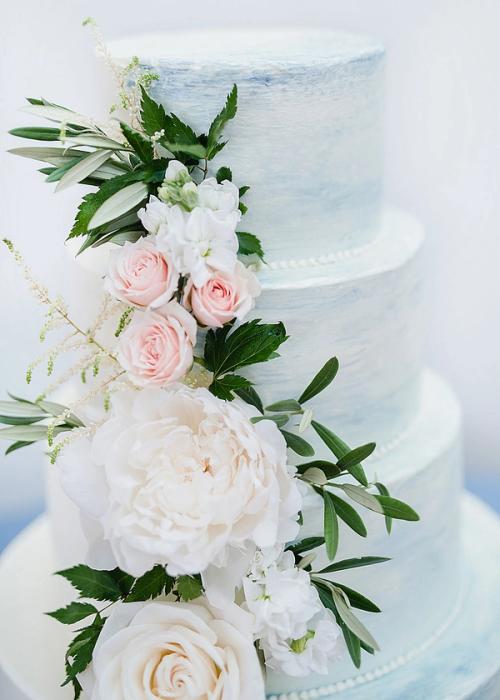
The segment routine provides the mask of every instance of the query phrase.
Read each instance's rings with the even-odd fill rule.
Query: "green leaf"
[[[361,640],[355,635],[351,632],[345,624],[341,624],[340,627],[341,627],[348,652],[355,667],[359,669],[361,665]]]
[[[42,141],[61,141],[61,133],[59,128],[47,127],[22,127],[20,128],[15,128],[9,131],[10,134],[17,137]]]
[[[71,238],[88,233],[90,222],[94,215],[103,203],[113,195],[122,190],[131,183],[143,178],[143,173],[124,173],[124,174],[113,178],[104,182],[97,191],[85,195],[79,207],[75,222],[69,236]]]
[[[299,402],[303,403],[309,400],[321,392],[334,380],[339,368],[339,363],[338,358],[334,357],[329,359],[313,379],[303,392],[299,398]]]
[[[338,517],[355,532],[362,537],[367,537],[367,529],[362,519],[354,508],[349,504],[334,494],[330,493],[331,498],[333,499]]]
[[[311,537],[305,538],[297,542],[288,545],[286,549],[293,552],[295,555],[299,555],[322,546],[325,542],[325,538],[317,536],[315,537]]]
[[[148,188],[146,184],[142,182],[138,182],[130,184],[116,192],[104,201],[96,210],[88,224],[88,229],[95,229],[123,215],[139,205],[148,196]]]
[[[207,333],[204,352],[205,365],[217,378],[221,375],[232,372],[241,367],[267,361],[272,357],[277,349],[287,338],[285,328],[282,323],[272,324],[261,324],[259,318],[241,325],[235,329],[228,325],[215,330],[211,329]]]
[[[141,122],[145,132],[150,136],[152,136],[163,129],[167,118],[166,112],[162,105],[154,101],[147,93],[143,86],[141,86]]]
[[[81,630],[70,644],[66,653],[67,663],[67,675],[63,686],[73,681],[81,673],[85,670],[92,660],[94,649],[104,624],[104,620],[97,616],[95,621],[89,626]],[[72,662],[69,661],[69,657],[72,657]]]
[[[57,572],[56,575],[62,576],[72,584],[78,591],[82,597],[96,600],[113,602],[119,600],[122,595],[120,588],[112,574],[108,571],[98,570],[93,569],[86,565],[81,564],[71,568]]]
[[[301,405],[297,401],[293,399],[288,399],[290,400],[285,400],[274,403],[266,407],[266,410],[272,412],[296,412],[301,410]]]
[[[193,600],[201,596],[203,591],[203,587],[200,579],[196,577],[188,575],[178,577],[176,588],[181,599],[186,602]]]
[[[262,421],[269,420],[275,423],[278,427],[282,427],[288,423],[289,419],[288,415],[280,414],[273,415],[271,414],[267,414],[262,416],[258,416],[251,418],[251,423],[257,423]]]
[[[121,129],[128,142],[138,156],[144,163],[148,163],[152,161],[154,157],[154,150],[151,141],[140,132],[134,129],[125,122],[120,122]]]
[[[335,484],[336,488],[341,488],[348,497],[368,509],[380,514],[383,514],[383,508],[377,499],[377,497],[369,493],[362,487],[350,484]]]
[[[238,396],[240,398],[248,404],[253,406],[262,413],[264,412],[263,404],[258,394],[252,385],[246,388],[236,389],[235,392]]]
[[[72,602],[68,606],[46,614],[64,624],[73,624],[81,621],[91,615],[98,614],[98,610],[91,603]]]
[[[331,564],[318,572],[319,574],[332,573],[338,571],[351,569],[368,566],[389,561],[390,559],[385,557],[365,556],[366,557],[353,558],[342,560]]]
[[[358,464],[370,456],[373,452],[375,450],[376,444],[372,442],[353,449],[340,458],[338,462],[338,467],[341,469],[349,469]]]
[[[126,597],[130,592],[136,580],[134,577],[118,568],[116,568],[107,572],[110,574],[110,575],[116,583],[121,591],[122,597]]]
[[[216,116],[211,125],[208,133],[207,144],[207,156],[209,159],[213,158],[217,151],[218,140],[227,122],[235,117],[237,110],[237,99],[238,93],[236,84],[234,84],[232,89],[228,96],[225,104],[220,113]]]
[[[300,456],[305,457],[314,456],[314,449],[306,440],[299,436],[293,433],[287,431],[281,428],[281,432],[286,441],[287,447],[293,451]]]
[[[250,188],[249,186],[243,186],[239,188],[239,197],[240,199],[247,193]]]
[[[330,561],[334,559],[338,548],[339,534],[338,518],[335,509],[334,503],[327,491],[323,491],[324,509],[324,535],[327,555]]]
[[[397,499],[387,496],[378,495],[373,497],[376,498],[382,507],[383,514],[395,519],[410,521],[418,521],[420,518],[416,511],[407,504]]]
[[[324,473],[327,479],[332,479],[339,475],[340,471],[335,463],[324,460],[316,460],[308,462],[296,466],[298,474],[303,474],[309,469],[314,468],[321,469]],[[331,493],[330,496],[334,496]]]
[[[20,440],[13,443],[6,449],[5,454],[6,456],[17,450],[31,445],[35,443],[32,441],[22,441]]]
[[[43,425],[18,425],[0,429],[0,439],[28,442],[34,442],[47,439],[47,426]],[[53,432],[55,436],[64,431],[71,430],[73,426],[66,425],[56,426]]]
[[[376,482],[374,485],[382,496],[391,496],[386,486],[380,482]],[[388,534],[391,534],[392,526],[392,517],[385,515],[385,521],[386,529]]]
[[[68,133],[65,137],[65,141],[76,145],[87,146],[99,149],[109,149],[113,151],[130,151],[130,148],[118,142],[99,134],[88,134],[82,133],[74,134]]]
[[[324,426],[313,420],[311,424],[313,428],[321,439],[337,458],[341,458],[351,451],[349,447],[339,436],[334,434],[331,430]],[[366,487],[368,483],[364,470],[360,464],[356,464],[348,467],[347,469],[352,476],[358,481]]]
[[[337,582],[333,582],[336,587],[342,589],[347,596],[352,607],[363,610],[367,612],[377,613],[381,612],[380,608],[370,600],[358,592],[344,585]]]
[[[198,160],[205,158],[206,154],[206,149],[202,144],[196,143],[192,144],[179,141],[168,141],[165,139],[161,139],[160,143],[175,156],[178,157],[182,154],[196,158]]]
[[[159,596],[172,590],[175,580],[167,574],[164,566],[157,565],[136,580],[131,591],[127,597],[125,602],[132,602],[145,601]]]
[[[86,156],[88,152],[77,149],[71,149],[60,147],[21,147],[8,150],[8,152],[14,155],[49,163],[56,166],[60,166],[69,161],[73,161],[74,159]]]
[[[112,153],[110,150],[99,150],[91,153],[86,157],[78,159],[77,163],[71,167],[66,169],[65,173],[61,177],[55,191],[61,191],[71,186],[79,183],[90,175],[108,160]]]
[[[208,389],[215,395],[224,400],[231,401],[234,399],[234,394],[239,390],[251,388],[251,384],[249,380],[239,375],[231,374],[227,374],[222,377],[214,379],[214,380]]]
[[[231,181],[232,181],[232,172],[230,168],[225,166],[219,168],[216,174],[216,179],[219,184],[226,180]]]
[[[262,260],[264,257],[264,252],[260,240],[252,233],[237,231],[238,243],[239,243],[238,252],[239,256],[256,256]]]
[[[377,643],[371,634],[354,614],[349,606],[346,602],[344,596],[345,595],[342,590],[332,586],[332,593],[334,602],[340,617],[348,629],[362,641],[375,650],[380,650]]]

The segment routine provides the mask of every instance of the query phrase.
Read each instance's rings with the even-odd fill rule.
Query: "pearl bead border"
[[[400,668],[427,651],[434,643],[438,641],[453,623],[461,609],[465,598],[465,582],[462,577],[460,589],[454,606],[449,615],[440,627],[426,640],[419,646],[402,655],[395,658],[383,665],[372,670],[332,684],[301,691],[294,691],[277,695],[267,695],[267,700],[315,700],[331,696],[374,681]]]
[[[249,266],[253,269],[259,271],[267,271],[288,270],[304,268],[312,268],[344,261],[357,257],[370,250],[375,243],[377,239],[376,237],[364,245],[343,250],[333,253],[317,257],[272,261],[268,263],[263,262]]]

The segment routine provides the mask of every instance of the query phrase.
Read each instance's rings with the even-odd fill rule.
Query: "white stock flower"
[[[179,182],[183,184],[191,180],[188,169],[184,164],[179,161],[175,160],[170,160],[165,172],[164,180],[168,182]]]
[[[311,673],[328,674],[329,664],[340,656],[344,649],[342,633],[340,628],[329,611],[325,611],[322,617],[314,621],[304,636],[300,639],[286,640],[272,634],[260,641],[260,645],[264,653],[267,667],[295,677],[307,676]]]
[[[250,575],[244,579],[243,584],[247,608],[255,617],[255,634],[258,639],[274,634],[281,639],[299,639],[308,632],[308,623],[323,609],[316,590],[311,584],[310,577],[306,571],[295,566],[294,557],[291,552],[285,552],[278,561],[265,568],[259,563],[260,572],[255,566]]]
[[[167,225],[169,208],[166,204],[156,197],[152,195],[147,203],[145,208],[141,208],[138,212],[138,216],[144,227],[149,233],[156,235]]]
[[[221,183],[217,182],[216,178],[206,178],[203,182],[199,184],[197,189],[199,206],[209,208],[215,211],[226,213],[234,213],[238,212],[237,216],[238,220],[242,217],[239,211],[239,190],[231,181],[225,180]]]
[[[62,468],[63,487],[87,518],[94,520],[109,551],[109,566],[116,564],[137,577],[158,563],[165,564],[171,576],[203,572],[207,594],[213,603],[234,595],[234,587],[240,585],[249,567],[256,547],[269,547],[295,539],[298,532],[297,515],[301,505],[300,492],[286,465],[286,445],[276,425],[270,421],[250,422],[256,410],[240,401],[224,402],[203,389],[192,389],[177,385],[168,389],[154,388],[116,393],[113,397],[110,416],[90,440],[76,440],[63,450],[58,461]],[[90,562],[95,560],[91,549]]]
[[[79,678],[86,696],[90,700],[172,700],[176,698],[190,700],[265,700],[263,675],[252,639],[248,615],[235,605],[228,606],[223,612],[211,608],[200,599],[194,603],[182,603],[159,601],[148,603],[129,603],[116,606],[105,623],[94,650],[92,663]]]
[[[190,212],[185,212],[177,205],[169,208],[167,225],[158,230],[158,247],[171,255],[175,265],[181,274],[190,275],[195,286],[200,288],[209,280],[213,271],[233,273],[237,260],[238,241],[235,232],[237,218],[234,212],[220,216],[210,209],[197,207]]]

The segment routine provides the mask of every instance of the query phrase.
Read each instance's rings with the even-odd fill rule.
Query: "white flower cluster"
[[[238,242],[236,229],[241,217],[238,188],[230,181],[217,182],[216,178],[207,178],[198,185],[193,181],[186,166],[178,161],[171,161],[166,169],[165,178],[157,193],[138,214],[149,235],[112,252],[104,287],[114,297],[146,313],[135,314],[131,324],[122,334],[119,342],[118,359],[133,381],[140,386],[151,384],[163,385],[181,379],[192,366],[197,324],[213,328],[220,327],[234,318],[241,322],[253,308],[260,289],[256,275],[237,260]]]
[[[267,666],[293,676],[304,676],[312,672],[327,674],[329,662],[337,656],[342,646],[342,633],[331,613],[323,608],[316,590],[311,583],[309,573],[295,566],[294,555],[286,550],[275,559],[275,552],[257,551],[251,571],[243,582],[246,608],[254,615],[254,633],[264,654]]]

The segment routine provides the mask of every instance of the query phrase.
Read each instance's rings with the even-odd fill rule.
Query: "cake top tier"
[[[236,185],[251,186],[244,200],[249,209],[239,228],[256,234],[263,240],[267,261],[278,263],[292,259],[315,259],[368,244],[378,232],[382,181],[383,52],[379,43],[369,38],[318,30],[290,30],[208,31],[154,34],[121,39],[110,43],[109,48],[114,60],[122,65],[137,55],[142,66],[157,73],[160,78],[150,87],[152,96],[200,132],[205,132],[235,82],[239,87],[238,113],[227,129],[228,144],[214,161],[214,167],[230,165]]]
[[[169,33],[151,33],[118,39],[109,44],[112,54],[117,59],[127,59],[134,55],[147,62],[165,61],[174,63],[185,62],[192,64],[218,63],[223,65],[258,66],[288,67],[292,65],[305,66],[317,63],[326,64],[343,63],[382,53],[383,49],[380,43],[368,37],[324,30],[266,29],[262,30],[205,30]]]

